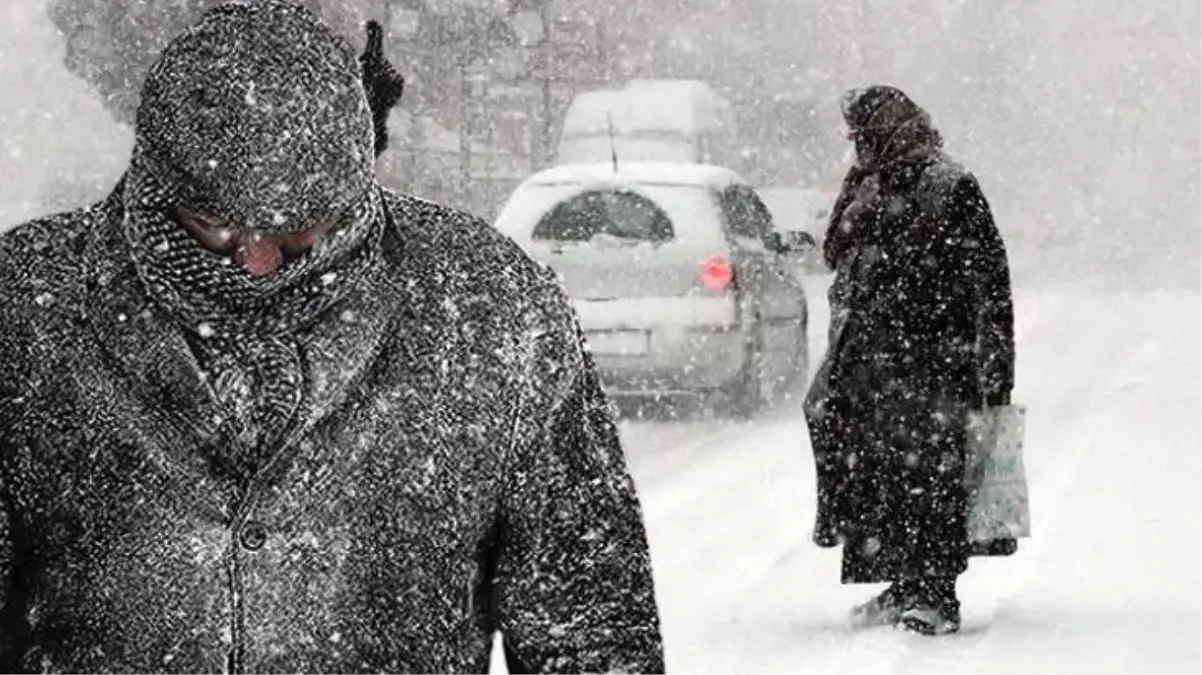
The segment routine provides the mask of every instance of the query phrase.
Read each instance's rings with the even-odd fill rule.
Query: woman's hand
[[[853,204],[858,202],[865,204],[869,204],[879,196],[880,192],[880,177],[878,173],[872,173],[865,176],[859,183],[854,190],[854,197]]]
[[[853,199],[844,212],[839,227],[840,232],[845,235],[851,235],[856,228],[856,221],[870,210],[880,193],[880,183],[879,174],[866,175],[852,191]]]

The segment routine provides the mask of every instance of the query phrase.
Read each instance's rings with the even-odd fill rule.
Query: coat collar
[[[123,210],[112,198],[103,206],[111,210],[89,242],[83,315],[105,355],[150,413],[150,419],[134,421],[154,428],[148,437],[161,441],[153,452],[170,472],[188,476],[225,520],[238,516],[216,488],[220,481],[208,468],[206,449],[217,443],[232,442],[224,430],[224,416],[216,397],[187,342],[183,328],[150,299],[124,247],[119,225]],[[355,384],[361,381],[375,359],[413,288],[394,273],[400,266],[383,262],[380,268],[366,275],[351,293],[305,335],[301,349],[305,383],[302,402],[289,429],[252,483],[251,492],[290,465],[301,440],[343,403]],[[385,245],[395,251],[401,249],[396,227],[388,225]]]

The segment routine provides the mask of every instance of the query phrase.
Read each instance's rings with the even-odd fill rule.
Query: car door
[[[766,350],[775,358],[776,364],[786,367],[803,347],[806,312],[804,289],[794,271],[799,261],[771,250],[765,244],[765,236],[774,229],[770,212],[754,191],[746,185],[736,184],[725,189],[722,196],[723,208],[727,215],[736,247],[746,264],[746,271],[751,275],[750,284],[756,296],[756,307],[766,333]]]
[[[754,211],[753,204],[745,198],[740,185],[730,185],[717,194],[730,240],[737,286],[744,303],[753,310],[758,317],[766,320],[765,312],[771,311],[765,304],[770,291],[771,260],[762,235],[762,224]]]
[[[774,230],[772,215],[757,194],[749,186],[737,184],[726,188],[722,195],[723,209],[727,216],[735,243],[746,256],[755,273],[754,286],[758,294],[760,316],[769,324],[795,324],[804,311],[803,289],[793,270],[798,261],[765,247],[765,236]]]

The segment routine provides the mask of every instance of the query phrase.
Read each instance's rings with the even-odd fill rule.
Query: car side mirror
[[[767,234],[764,239],[765,247],[779,254],[803,254],[817,247],[817,243],[813,236],[807,232],[801,231],[790,231],[782,232],[774,231]]]

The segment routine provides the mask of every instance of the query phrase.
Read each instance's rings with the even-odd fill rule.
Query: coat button
[[[256,521],[252,521],[247,523],[242,527],[240,535],[240,542],[245,549],[252,551],[256,551],[262,548],[266,542],[267,532],[264,525]]]

